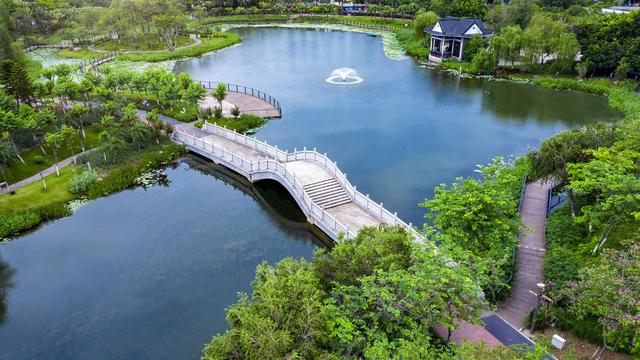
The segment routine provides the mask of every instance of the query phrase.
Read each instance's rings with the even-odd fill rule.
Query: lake
[[[0,359],[198,359],[202,346],[216,333],[226,330],[224,308],[235,302],[237,291],[249,291],[256,265],[264,261],[273,263],[287,256],[310,259],[315,248],[323,245],[285,191],[275,183],[250,184],[232,173],[192,155],[165,170],[170,185],[131,189],[83,205],[73,216],[45,224],[37,230],[0,246],[0,290],[8,283],[14,284],[4,295],[3,323],[0,327]],[[486,164],[495,156],[520,154],[539,144],[540,140],[566,128],[621,118],[602,97],[567,91],[557,91],[508,82],[461,78],[422,67],[410,59],[399,61],[385,57],[380,39],[361,34],[335,31],[263,28],[236,30],[243,35],[243,44],[178,64],[176,71],[188,71],[195,79],[231,82],[258,88],[279,99],[283,108],[283,119],[270,121],[256,136],[284,148],[316,147],[338,162],[353,184],[408,222],[423,223],[423,210],[416,205],[431,194],[435,185],[463,176],[472,176],[476,164]],[[346,87],[325,82],[333,68],[353,67],[365,81]]]

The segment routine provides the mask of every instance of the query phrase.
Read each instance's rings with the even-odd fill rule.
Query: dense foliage
[[[223,334],[215,336],[205,348],[203,359],[243,358],[258,359],[271,357],[329,359],[346,358],[399,359],[403,358],[436,359],[443,351],[435,347],[431,337],[433,326],[439,324],[451,329],[455,327],[454,318],[476,322],[486,305],[470,275],[466,266],[453,264],[431,246],[417,243],[403,228],[381,228],[363,228],[356,238],[339,243],[330,251],[320,250],[315,254],[313,264],[302,260],[285,259],[273,266],[263,264],[258,267],[252,297],[241,293],[239,302],[228,309],[227,318],[231,328]]]
[[[479,169],[483,179],[479,180],[473,178],[459,179],[450,186],[442,185],[436,188],[433,199],[426,200],[421,206],[428,209],[427,217],[432,225],[426,227],[433,240],[440,242],[453,259],[467,265],[477,283],[481,285],[489,299],[495,302],[502,296],[501,291],[508,286],[509,276],[512,270],[513,255],[521,225],[518,209],[522,180],[529,169],[525,161],[519,161],[514,165],[508,164],[499,158],[490,165]]]

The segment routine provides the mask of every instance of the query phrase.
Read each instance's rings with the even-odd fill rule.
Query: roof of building
[[[435,36],[454,37],[470,37],[474,35],[488,36],[493,33],[492,29],[485,28],[483,21],[478,18],[459,18],[450,16],[446,16],[440,20],[431,28],[425,29],[425,32]]]

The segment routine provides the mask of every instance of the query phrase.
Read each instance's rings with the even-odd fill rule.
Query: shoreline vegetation
[[[200,56],[206,53],[223,49],[241,42],[240,35],[230,32],[206,34],[200,34],[201,44],[192,43],[191,46],[178,48],[173,51],[163,50],[142,51],[123,47],[118,47],[117,43],[113,43],[113,48],[123,52],[118,54],[116,58],[120,61],[143,62],[159,62],[171,60],[187,59]],[[82,47],[78,50],[63,49],[56,53],[62,58],[75,59],[92,59],[99,58],[104,53],[90,50],[86,47]]]
[[[459,318],[477,323],[480,310],[499,302],[508,286],[505,279],[521,227],[517,201],[523,175],[529,173],[537,177],[552,177],[562,180],[571,204],[554,215],[547,240],[551,246],[545,268],[548,282],[560,266],[567,289],[548,292],[560,305],[551,313],[569,329],[587,328],[591,333],[582,336],[597,341],[613,340],[613,348],[638,353],[637,323],[625,322],[639,313],[629,305],[637,288],[618,288],[610,284],[629,284],[628,269],[614,269],[622,253],[636,262],[629,265],[632,276],[640,276],[640,247],[628,247],[626,241],[637,237],[640,202],[638,195],[639,126],[640,102],[631,80],[615,81],[604,78],[577,79],[518,71],[508,74],[497,73],[496,78],[532,84],[552,89],[575,90],[609,97],[609,104],[626,115],[619,123],[597,125],[561,133],[543,141],[541,147],[509,164],[497,157],[491,165],[480,167],[481,179],[457,179],[451,186],[439,185],[433,198],[422,203],[431,224],[423,229],[448,257],[438,256],[430,249],[417,247],[401,228],[364,228],[356,241],[339,244],[331,251],[318,251],[312,264],[287,258],[274,265],[258,266],[253,295],[239,294],[239,301],[227,310],[230,330],[213,338],[203,351],[203,358],[219,359],[244,352],[257,358],[274,355],[316,358],[321,355],[364,356],[372,358],[416,357],[424,351],[472,359],[482,350],[469,344],[448,347],[431,337],[436,323],[454,329]],[[151,140],[132,118],[136,111],[131,101],[140,100],[126,76],[113,75],[111,86],[96,78],[96,93],[105,98],[108,108],[100,121],[100,143],[104,150],[92,158],[93,170],[74,165],[46,178],[47,189],[37,182],[19,189],[15,195],[0,195],[0,239],[25,231],[45,221],[69,215],[82,199],[94,199],[129,187],[163,180],[154,178],[155,170],[185,153],[184,147],[156,138],[155,145]],[[207,27],[266,26],[324,28],[382,35],[385,52],[390,58],[403,59],[405,53],[421,62],[428,56],[425,39],[413,29],[409,20],[301,16],[286,24],[290,16],[268,15],[263,23],[258,15],[237,15],[227,22],[210,19],[199,22]],[[118,55],[118,61],[157,62],[198,56],[240,42],[240,36],[231,32],[211,33],[199,28],[194,32],[203,35],[202,44],[173,51],[135,52]],[[158,87],[173,83],[184,83],[185,89],[169,88],[183,94],[157,100],[160,112],[186,122],[198,118],[197,109],[174,111],[195,106],[203,91],[186,76],[174,75],[179,81],[164,82],[158,73],[157,89],[149,89],[144,80],[136,83],[138,95],[162,93]],[[42,97],[78,98],[78,94],[66,91],[73,87],[69,70],[48,80],[62,84]],[[61,148],[56,136],[63,136],[61,118],[32,138],[43,138],[52,150]],[[442,62],[437,68],[454,73],[478,74],[475,62]],[[539,342],[535,350],[538,358],[546,352],[546,343]],[[111,151],[122,153],[121,159],[106,161]],[[91,55],[86,48],[75,53],[81,59]],[[476,358],[498,357],[499,349]],[[613,267],[616,282],[606,278]],[[246,118],[248,124],[258,126],[263,123]],[[584,264],[592,264],[599,272],[591,272]],[[479,286],[487,296],[477,299]],[[450,266],[449,259],[465,266]],[[609,238],[606,249],[596,253]],[[616,299],[622,292],[624,304]],[[75,55],[67,50],[61,56]]]

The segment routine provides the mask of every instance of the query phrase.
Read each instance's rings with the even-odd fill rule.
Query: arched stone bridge
[[[289,152],[256,139],[206,122],[201,130],[193,127],[177,126],[173,135],[173,140],[186,145],[188,150],[201,155],[238,173],[253,182],[268,179],[277,181],[288,190],[310,222],[319,228],[335,241],[354,237],[359,229],[364,226],[381,224],[400,225],[409,229],[416,237],[421,238],[411,225],[404,222],[395,214],[384,208],[382,203],[376,203],[360,192],[347,179],[346,175],[326,155],[313,150],[306,149]]]

